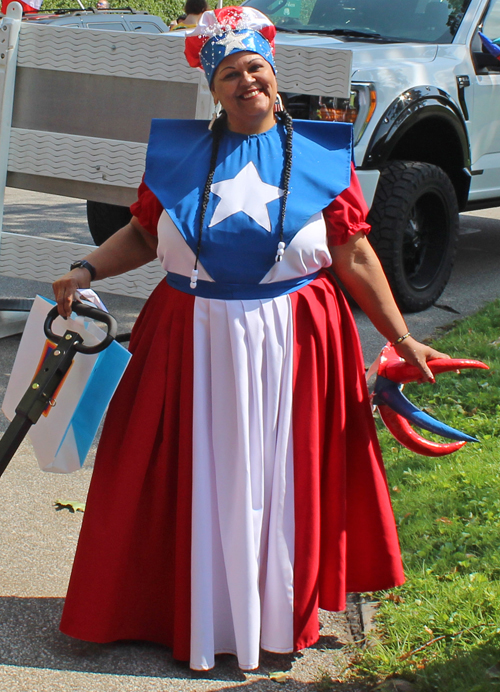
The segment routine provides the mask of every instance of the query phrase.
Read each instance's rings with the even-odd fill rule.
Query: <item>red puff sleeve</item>
[[[143,180],[138,189],[138,199],[130,208],[132,215],[136,217],[143,228],[153,235],[157,237],[157,227],[160,216],[163,210],[163,206],[147,186]]]
[[[370,230],[370,225],[366,223],[366,217],[369,210],[363,196],[360,184],[355,172],[354,166],[351,166],[351,179],[350,186],[343,191],[323,212],[324,217],[327,229],[327,234],[328,240],[331,245],[341,245],[346,243],[350,236],[362,231],[363,233],[368,234]]]

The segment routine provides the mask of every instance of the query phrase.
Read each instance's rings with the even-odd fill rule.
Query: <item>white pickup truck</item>
[[[482,51],[478,30],[493,39],[500,36],[500,0],[249,0],[245,3],[264,11],[279,28],[278,42],[287,46],[344,49],[352,52],[351,100],[288,94],[288,107],[295,117],[354,121],[356,167],[368,202],[371,206],[372,242],[380,257],[400,306],[407,310],[421,310],[435,302],[449,280],[458,236],[458,211],[500,205],[500,61]]]

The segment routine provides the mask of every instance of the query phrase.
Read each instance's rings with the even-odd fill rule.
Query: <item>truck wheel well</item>
[[[437,117],[428,117],[414,124],[397,142],[387,157],[386,161],[398,160],[417,161],[428,163],[438,166],[447,173],[455,189],[460,209],[463,209],[466,203],[469,189],[469,177],[465,170],[467,164],[464,160],[461,141],[456,131]]]

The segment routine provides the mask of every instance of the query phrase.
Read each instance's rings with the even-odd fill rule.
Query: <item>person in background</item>
[[[99,10],[106,10],[110,9],[110,5],[109,0],[97,0],[96,7]]]
[[[185,14],[179,17],[170,24],[170,30],[173,31],[181,29],[191,29],[196,27],[202,15],[208,8],[206,0],[187,0],[185,7]]]

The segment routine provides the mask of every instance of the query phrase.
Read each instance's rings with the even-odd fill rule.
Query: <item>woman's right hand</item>
[[[71,314],[71,306],[77,289],[89,288],[91,283],[91,277],[89,271],[83,267],[79,267],[72,270],[57,280],[53,284],[53,290],[59,313],[62,317],[69,317]]]

